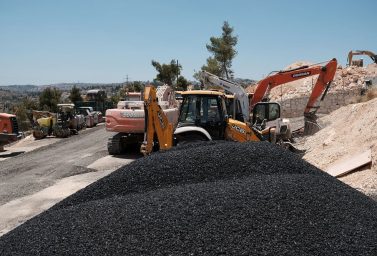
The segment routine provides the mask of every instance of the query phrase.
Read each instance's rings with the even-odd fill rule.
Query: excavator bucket
[[[321,127],[317,122],[317,116],[314,114],[309,114],[311,115],[306,115],[304,121],[304,136],[316,134],[314,133],[318,132],[321,128]]]

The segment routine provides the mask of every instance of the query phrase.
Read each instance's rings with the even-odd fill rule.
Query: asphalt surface
[[[84,130],[79,132],[79,135],[75,135],[65,139],[62,139],[55,143],[5,160],[0,162],[0,205],[20,197],[33,194],[52,185],[58,180],[63,178],[85,173],[97,171],[86,167],[98,159],[108,154],[106,147],[107,139],[111,134],[106,132],[104,126],[102,125],[94,128]]]
[[[293,154],[268,143],[229,143],[190,144],[164,153],[156,153],[146,158],[139,159],[92,184],[0,238],[0,255],[279,255],[377,255],[377,203],[364,195],[314,167]]]

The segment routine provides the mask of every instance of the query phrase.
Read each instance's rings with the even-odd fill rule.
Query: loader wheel
[[[66,128],[64,131],[64,138],[66,138],[70,136],[71,134],[71,132],[69,128]]]
[[[108,141],[107,145],[108,151],[110,155],[119,155],[123,152],[123,148],[120,136],[115,135],[115,136],[112,137],[108,139]]]
[[[37,140],[45,138],[45,137],[48,135],[44,133],[43,130],[33,130],[33,137]]]
[[[207,139],[202,136],[198,134],[192,133],[194,134],[190,134],[178,135],[176,138],[176,144],[177,146],[181,146],[193,143],[195,143],[203,141],[207,141],[209,139]]]

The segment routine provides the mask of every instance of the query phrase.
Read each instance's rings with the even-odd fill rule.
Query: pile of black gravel
[[[268,143],[229,143],[203,143],[176,148],[164,153],[156,153],[146,158],[137,160],[82,190],[0,238],[0,255],[204,255],[252,255],[377,255],[377,203],[315,168],[293,154]]]

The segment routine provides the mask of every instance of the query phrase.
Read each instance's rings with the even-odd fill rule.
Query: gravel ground
[[[377,204],[373,200],[315,168],[295,155],[269,143],[208,143],[179,147],[164,153],[156,153],[151,156],[137,160],[87,187],[0,238],[0,255],[194,255],[268,255],[377,255]]]

